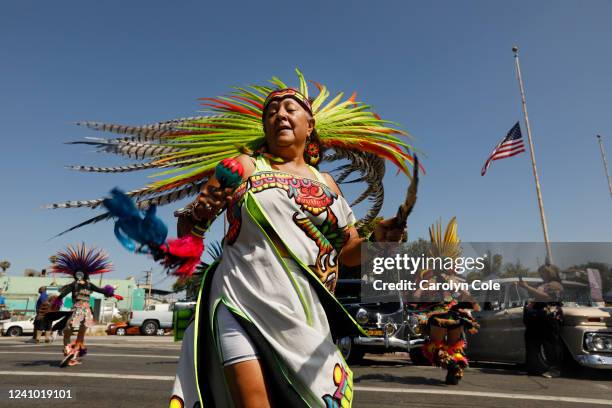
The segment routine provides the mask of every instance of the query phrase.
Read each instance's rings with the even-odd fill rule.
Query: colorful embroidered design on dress
[[[294,222],[303,230],[307,237],[313,240],[318,248],[318,254],[314,265],[309,265],[330,292],[334,292],[338,276],[338,264],[337,260],[338,254],[348,239],[347,227],[342,229],[338,227],[338,220],[334,213],[328,208],[326,218],[322,224],[317,226],[307,217],[300,218],[298,212],[293,215]]]
[[[239,234],[242,222],[241,215],[242,199],[247,190],[257,193],[272,188],[279,188],[286,191],[288,198],[293,199],[296,204],[300,205],[300,209],[316,216],[325,213],[326,217],[320,225],[316,225],[308,216],[304,216],[297,212],[293,213],[293,220],[296,224],[317,246],[318,252],[315,264],[309,266],[329,291],[333,293],[337,281],[338,273],[337,255],[348,240],[348,228],[339,228],[337,218],[330,207],[338,196],[325,186],[315,181],[279,172],[262,172],[252,176],[235,191],[232,203],[228,209],[227,216],[229,227],[226,236],[227,245],[232,245],[236,240]]]
[[[346,369],[339,364],[336,364],[333,371],[333,381],[337,388],[333,395],[327,394],[322,397],[322,398],[326,405],[326,408],[351,408],[353,391],[352,376],[350,370]]]
[[[233,244],[238,237],[241,225],[241,215],[242,199],[248,189],[256,193],[273,188],[280,188],[286,191],[289,198],[293,199],[300,207],[301,211],[307,211],[313,215],[317,216],[326,211],[328,206],[332,205],[337,196],[334,192],[330,190],[325,186],[315,181],[305,178],[298,177],[288,174],[277,172],[261,172],[252,176],[238,187],[234,193],[232,203],[228,209],[227,214],[227,218],[229,225],[228,231],[226,235],[226,241],[229,245]]]
[[[300,205],[303,211],[307,211],[316,216],[324,212],[328,206],[332,204],[337,197],[335,193],[316,181],[287,174],[278,172],[269,172],[253,175],[250,179],[251,189],[256,193],[271,188],[283,188],[287,193],[289,198],[293,198],[296,203]]]

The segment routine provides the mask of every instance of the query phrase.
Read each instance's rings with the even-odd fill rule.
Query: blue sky
[[[102,223],[47,242],[51,236],[93,214],[85,210],[40,210],[43,204],[70,199],[97,198],[116,186],[134,188],[148,181],[144,174],[102,175],[71,172],[63,167],[70,164],[114,165],[127,161],[63,142],[101,135],[75,126],[75,121],[94,120],[138,125],[194,114],[199,108],[196,98],[224,94],[234,85],[261,83],[276,75],[295,85],[294,67],[300,67],[307,78],[327,84],[333,91],[354,91],[385,118],[398,122],[414,135],[428,173],[421,181],[418,203],[409,222],[410,238],[425,237],[430,223],[457,215],[463,241],[542,241],[542,236],[529,158],[526,154],[494,163],[485,178],[479,172],[489,151],[522,115],[511,46],[519,44],[527,98],[551,239],[555,241],[609,241],[612,228],[611,203],[594,134],[609,135],[606,143],[612,158],[612,77],[612,27],[609,23],[612,3],[605,1],[383,1],[289,2],[164,2],[160,1],[50,2],[24,0],[4,3],[0,15],[0,117],[2,125],[2,197],[0,258],[12,262],[10,274],[20,274],[24,268],[44,268],[50,255],[68,243],[83,241],[107,248],[116,267],[113,277],[142,276],[142,270],[154,267],[154,282],[164,286],[172,282],[147,257],[128,254],[115,241],[110,223]],[[388,194],[383,213],[391,217],[403,197],[406,181],[389,169],[385,181]],[[166,222],[173,224],[170,207],[160,211]],[[217,224],[210,235],[217,236],[221,228]],[[358,192],[345,186],[347,196]],[[365,208],[354,208],[359,216]]]

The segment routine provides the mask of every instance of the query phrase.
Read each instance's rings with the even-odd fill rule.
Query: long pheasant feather
[[[214,98],[201,98],[205,108],[201,115],[138,126],[127,126],[113,123],[83,122],[78,124],[93,130],[113,133],[124,137],[110,139],[92,138],[71,143],[90,145],[102,152],[115,154],[138,160],[149,161],[121,166],[69,166],[74,170],[89,172],[118,173],[154,169],[163,170],[152,176],[157,180],[127,194],[138,201],[138,206],[159,205],[170,203],[196,193],[198,185],[209,177],[217,163],[223,159],[259,149],[264,141],[261,117],[265,98],[273,89],[288,87],[280,78],[273,77],[268,85],[252,85],[245,87],[236,87],[227,95]],[[372,202],[372,207],[365,218],[376,216],[383,204],[382,181],[385,170],[384,161],[390,161],[407,176],[411,176],[413,146],[409,143],[408,134],[395,123],[383,119],[353,93],[347,98],[343,92],[332,94],[325,85],[310,81],[319,93],[311,95],[306,78],[296,69],[300,92],[311,98],[316,127],[324,152],[327,148],[335,152],[325,160],[349,159],[349,164],[340,168],[339,182],[347,182],[349,176],[357,172],[359,176],[350,181],[366,182],[366,188],[357,198],[356,203],[367,200]],[[101,199],[91,200],[76,200],[53,204],[49,208],[99,207]]]

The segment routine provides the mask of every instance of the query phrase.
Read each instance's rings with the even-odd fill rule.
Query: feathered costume
[[[100,250],[89,248],[82,244],[76,247],[69,246],[65,251],[58,252],[54,257],[53,272],[71,275],[75,280],[71,283],[61,288],[59,295],[56,299],[54,306],[59,308],[64,297],[71,293],[72,303],[71,315],[64,330],[64,353],[65,357],[61,366],[78,364],[80,358],[88,352],[84,344],[84,337],[86,329],[93,326],[93,317],[90,305],[90,292],[97,292],[102,294],[106,297],[122,298],[114,293],[114,289],[110,284],[101,289],[89,281],[89,276],[104,273],[111,271],[111,265],[105,253]],[[72,331],[78,327],[78,336],[74,343],[69,344]]]
[[[347,238],[347,229],[358,223],[344,198],[331,191],[315,167],[311,167],[313,178],[300,177],[273,169],[269,163],[276,159],[265,152],[262,118],[266,97],[275,90],[269,86],[256,86],[239,87],[227,97],[202,98],[211,115],[174,120],[141,127],[135,127],[87,122],[82,124],[96,130],[115,132],[126,136],[118,139],[96,139],[78,143],[94,145],[102,151],[148,160],[134,165],[115,167],[72,166],[75,170],[95,172],[123,172],[156,168],[165,170],[155,175],[169,177],[127,193],[141,210],[175,201],[197,193],[214,171],[219,161],[246,153],[255,157],[255,173],[239,185],[226,212],[229,225],[221,259],[205,271],[200,289],[194,323],[187,329],[170,407],[224,407],[232,404],[222,367],[223,358],[217,333],[217,312],[223,308],[232,314],[255,344],[270,385],[273,400],[293,406],[350,407],[352,399],[352,374],[333,341],[348,335],[365,334],[330,292],[337,278],[338,254]],[[307,83],[298,70],[299,90],[290,89],[276,77],[271,82],[277,87],[308,104],[316,123],[317,139],[306,143],[307,163],[315,166],[320,161],[349,160],[341,167],[338,182],[345,182],[353,171],[361,174],[355,181],[365,181],[368,187],[352,204],[368,199],[374,204],[361,222],[367,222],[377,216],[382,206],[384,195],[382,187],[386,158],[410,178],[409,164],[413,164],[412,147],[400,138],[404,133],[372,112],[353,95],[345,100],[342,93],[332,98],[324,85],[314,83],[320,93],[310,99]],[[98,207],[104,199],[56,203],[51,208]],[[108,218],[110,214],[104,213],[73,228]]]
[[[462,301],[461,293],[455,292],[434,293],[425,290],[421,305],[421,331],[428,333],[433,326],[450,329],[464,328],[474,335],[477,331],[479,326],[470,312],[479,308],[477,303]],[[464,339],[452,344],[447,341],[436,342],[430,339],[423,346],[423,354],[432,364],[448,369],[447,383],[455,384],[462,378],[464,369],[468,364],[465,348],[466,345]],[[431,242],[430,256],[443,259],[450,258],[455,259],[461,255],[460,241],[457,234],[457,225],[456,218],[452,217],[443,234],[441,222],[431,226],[429,230]],[[420,275],[417,282],[424,279],[430,283],[445,282],[455,279],[452,273],[429,270],[423,270]],[[427,294],[433,298],[427,303]],[[438,299],[442,297],[442,302]]]
[[[238,87],[228,96],[202,99],[209,115],[177,119],[143,126],[129,126],[91,122],[77,123],[90,129],[125,135],[114,139],[93,138],[70,143],[96,146],[101,151],[144,161],[127,166],[103,167],[83,165],[68,166],[74,170],[88,172],[118,173],[154,169],[163,169],[152,177],[169,176],[164,179],[127,192],[128,196],[136,200],[138,208],[145,209],[153,205],[165,205],[196,194],[213,173],[218,162],[226,158],[257,151],[264,145],[264,133],[261,118],[264,99],[274,88],[267,86],[254,85],[249,87]],[[373,203],[369,211],[359,222],[364,223],[373,219],[381,209],[384,197],[382,182],[385,170],[384,159],[389,160],[410,178],[409,164],[413,163],[412,146],[399,137],[407,134],[369,110],[368,105],[358,101],[355,93],[343,100],[344,94],[340,93],[329,100],[330,93],[326,86],[313,82],[319,91],[311,105],[321,146],[321,161],[349,160],[348,164],[340,166],[339,183],[345,182],[350,174],[356,172],[362,175],[351,182],[367,182],[367,188],[351,205],[370,199]],[[48,205],[47,208],[99,208],[105,198],[87,200],[74,200]],[[110,214],[104,213],[81,223],[64,232],[109,218]],[[300,83],[299,92],[309,99],[309,90],[302,73],[296,69]],[[286,84],[274,76],[270,82],[278,88],[287,88]]]

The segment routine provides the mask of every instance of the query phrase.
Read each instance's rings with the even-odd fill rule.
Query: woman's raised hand
[[[400,242],[404,236],[406,232],[406,225],[398,226],[397,223],[396,217],[395,217],[378,222],[373,232],[375,240],[379,242]]]
[[[517,281],[519,282],[514,282],[515,286],[527,289],[529,286],[525,281],[521,280]]]
[[[223,208],[231,203],[232,199],[233,188],[220,189],[218,185],[217,186],[212,183],[207,183],[200,192],[197,198],[196,203],[193,208],[193,213],[197,219],[210,219],[215,217]]]

